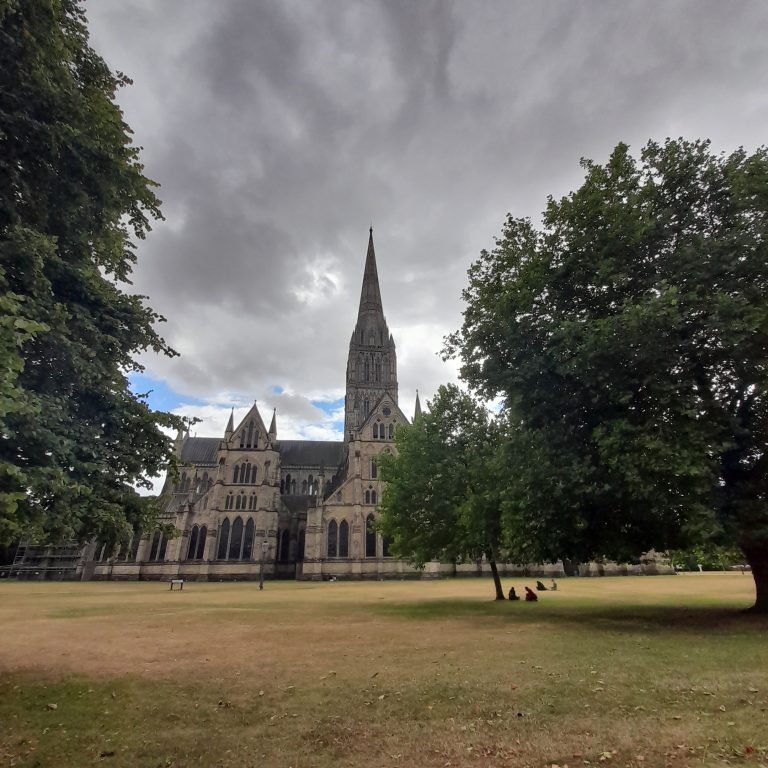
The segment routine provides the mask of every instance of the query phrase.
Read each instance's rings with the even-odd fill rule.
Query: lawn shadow
[[[399,604],[387,604],[370,607],[375,613],[412,620],[452,620],[476,623],[478,619],[486,618],[510,624],[557,624],[580,625],[620,632],[693,633],[732,632],[763,633],[768,631],[768,616],[746,613],[743,606],[716,604],[694,605],[634,605],[596,606],[589,601],[575,602],[568,605],[548,606],[540,604],[511,603],[507,601],[479,601],[468,599],[442,599]]]

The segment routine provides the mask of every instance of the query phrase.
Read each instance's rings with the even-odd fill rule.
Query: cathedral
[[[93,542],[84,548],[71,541],[58,547],[19,545],[7,575],[19,578],[51,579],[232,581],[268,578],[316,580],[401,578],[412,576],[482,575],[489,572],[488,562],[427,563],[422,572],[389,555],[388,541],[375,529],[382,487],[376,464],[381,453],[393,451],[396,429],[409,422],[399,407],[396,347],[384,316],[371,228],[369,238],[357,319],[350,339],[347,363],[343,437],[341,441],[279,440],[278,413],[272,412],[268,427],[255,403],[238,425],[231,416],[222,437],[191,437],[188,431],[177,434],[175,448],[180,468],[178,479],[167,479],[159,498],[161,513],[157,530],[136,535],[114,555],[105,545]],[[671,572],[671,567],[651,553],[638,564],[593,563],[497,564],[504,575],[563,576]],[[421,413],[417,392],[414,418]]]
[[[408,565],[389,556],[387,540],[376,531],[377,504],[383,492],[376,465],[380,453],[392,451],[397,428],[409,421],[398,406],[397,349],[384,315],[371,228],[365,264],[357,320],[350,339],[346,373],[344,436],[343,441],[279,440],[278,415],[273,411],[268,426],[255,403],[238,425],[231,418],[222,437],[191,437],[188,432],[177,435],[175,446],[181,472],[177,481],[167,480],[160,497],[163,511],[162,523],[176,527],[176,536],[165,536],[161,529],[135,538],[122,556],[112,559],[95,550],[86,578],[136,579],[243,580],[265,577],[319,580],[399,577],[414,572]]]

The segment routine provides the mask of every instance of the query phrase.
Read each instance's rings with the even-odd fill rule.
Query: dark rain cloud
[[[279,385],[300,399],[280,404],[300,418],[311,418],[306,399],[337,397],[343,386],[347,343],[354,323],[369,223],[374,224],[385,311],[399,343],[401,394],[409,408],[416,386],[428,395],[456,371],[435,357],[442,336],[460,324],[460,294],[468,264],[499,233],[505,214],[538,216],[549,194],[563,195],[579,183],[581,155],[603,160],[620,139],[638,145],[668,136],[711,137],[717,150],[762,144],[768,111],[764,85],[768,72],[768,5],[763,2],[548,2],[336,2],[332,3],[177,0],[91,0],[87,4],[94,44],[112,66],[131,75],[136,83],[119,95],[151,177],[160,182],[166,218],[140,247],[134,284],[169,321],[163,333],[184,356],[170,360],[146,358],[148,369],[182,393],[203,398],[252,398]]]

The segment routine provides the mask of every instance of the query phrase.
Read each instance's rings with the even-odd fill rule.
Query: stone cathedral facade
[[[95,550],[87,578],[135,579],[242,580],[258,578],[262,567],[267,578],[329,579],[398,577],[414,571],[406,564],[389,556],[388,543],[374,528],[382,487],[376,464],[381,453],[392,450],[396,429],[409,421],[398,406],[397,349],[384,315],[371,229],[366,258],[357,321],[351,335],[346,372],[344,439],[340,441],[279,440],[278,415],[273,412],[268,426],[255,403],[240,423],[234,424],[232,416],[222,437],[190,437],[189,433],[177,435],[176,451],[182,465],[179,482],[167,481],[161,495],[165,523],[176,527],[176,536],[166,536],[159,530],[136,537],[123,553],[112,559]]]

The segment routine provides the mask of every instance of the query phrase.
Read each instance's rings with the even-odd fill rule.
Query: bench
[[[170,582],[170,590],[173,591],[175,585],[178,585],[180,590],[183,590],[184,579],[172,579]]]

